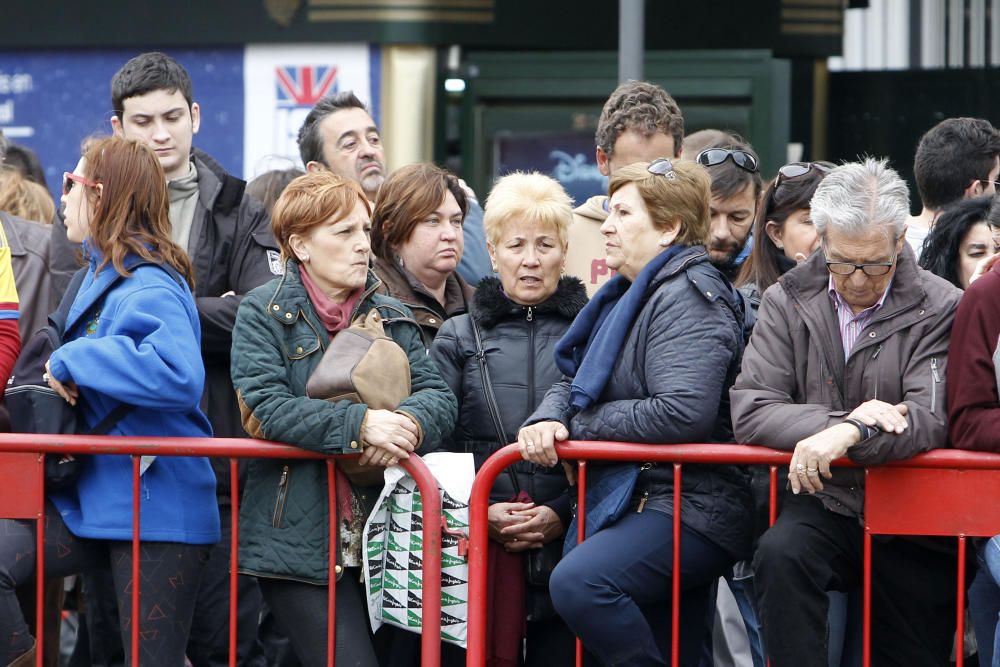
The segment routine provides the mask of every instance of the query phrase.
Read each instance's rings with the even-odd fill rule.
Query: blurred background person
[[[919,257],[919,265],[963,290],[967,288],[980,263],[997,253],[1000,234],[995,234],[994,229],[1000,230],[1000,209],[993,212],[996,226],[992,227],[987,218],[994,200],[994,196],[983,196],[969,199],[963,199],[940,212],[935,224],[923,241],[923,250]]]
[[[303,170],[296,168],[288,168],[286,169],[273,169],[258,176],[248,183],[246,189],[246,194],[255,199],[262,204],[270,216],[274,205],[278,198],[287,186],[296,178],[304,174]]]
[[[755,309],[759,306],[762,294],[788,270],[805,261],[819,246],[819,237],[810,219],[810,201],[818,184],[834,165],[827,162],[798,162],[784,165],[764,192],[754,220],[752,235],[755,240],[747,260],[743,263],[734,284],[747,296]]]
[[[463,222],[468,206],[465,192],[454,175],[430,163],[419,163],[404,167],[392,173],[379,190],[372,217],[371,242],[375,273],[382,281],[381,292],[398,300],[408,307],[423,330],[427,348],[447,318],[467,312],[473,290],[456,271],[464,249]]]
[[[563,377],[554,361],[554,347],[587,301],[586,290],[579,278],[563,276],[572,213],[571,200],[557,181],[539,173],[517,173],[501,178],[487,197],[484,221],[488,247],[498,278],[484,278],[477,287],[469,313],[448,319],[433,342],[431,356],[459,401],[459,419],[445,446],[450,451],[474,453],[477,470],[492,453],[517,439],[517,431],[549,389]],[[538,667],[574,664],[575,639],[553,609],[546,586],[528,585],[525,598],[525,564],[522,555],[545,548],[544,564],[553,568],[561,555],[563,534],[571,518],[571,502],[562,467],[543,468],[525,462],[511,466],[493,487],[489,514],[491,567],[503,569],[494,578],[497,604],[491,614],[492,650],[516,664],[522,658],[523,629],[527,618],[523,664]],[[491,387],[487,390],[477,351],[475,326],[478,330]],[[489,406],[494,397],[503,434],[499,435]]]

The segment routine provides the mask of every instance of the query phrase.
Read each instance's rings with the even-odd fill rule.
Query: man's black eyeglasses
[[[875,277],[886,275],[892,269],[897,257],[897,253],[895,250],[892,256],[888,262],[866,263],[857,264],[851,262],[825,261],[827,267],[830,272],[837,275],[848,276],[853,274],[856,270],[861,269],[866,276]]]
[[[779,187],[782,183],[802,177],[814,170],[827,174],[834,168],[833,164],[825,162],[795,162],[784,165],[780,168],[776,177],[775,188]]]
[[[676,176],[672,164],[669,159],[663,158],[657,158],[650,163],[647,169],[650,173],[664,176],[670,180],[675,180]]]
[[[736,166],[751,173],[757,173],[759,169],[759,163],[756,156],[746,151],[737,149],[709,148],[699,153],[696,158],[696,162],[707,167],[715,166],[724,163],[727,159],[731,159]]]

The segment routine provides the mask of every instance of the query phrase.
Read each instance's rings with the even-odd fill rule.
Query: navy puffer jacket
[[[599,402],[574,415],[569,407],[570,379],[554,385],[526,424],[555,419],[567,425],[572,439],[665,444],[732,442],[728,391],[738,373],[743,346],[743,303],[738,293],[710,262],[704,246],[693,246],[678,253],[659,271],[648,289],[646,302],[633,324]],[[748,473],[742,467],[721,465],[687,465],[683,468],[681,521],[737,558],[748,556],[752,535],[752,522],[747,520],[752,506]],[[673,512],[673,471],[670,465],[652,467],[640,475],[636,493],[649,493],[647,508]]]

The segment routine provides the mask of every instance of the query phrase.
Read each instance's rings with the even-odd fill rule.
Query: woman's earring
[[[668,246],[670,242],[665,239],[661,239],[659,242],[659,246],[664,247]]]
[[[302,262],[304,263],[308,263],[310,258],[308,254],[307,254],[302,257]]]
[[[405,268],[405,266],[404,261],[402,257],[398,255],[395,255],[395,260],[399,267],[404,268]]]

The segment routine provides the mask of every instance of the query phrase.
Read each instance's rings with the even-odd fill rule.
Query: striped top
[[[0,321],[5,320],[17,321],[19,309],[19,300],[13,276],[11,261],[11,251],[2,226],[0,226]]]
[[[877,303],[855,315],[850,306],[836,290],[832,274],[829,279],[829,293],[837,314],[840,333],[846,361],[863,329],[870,323],[877,311],[881,309],[891,288],[891,281]]]

